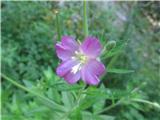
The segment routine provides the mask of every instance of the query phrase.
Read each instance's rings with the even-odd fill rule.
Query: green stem
[[[120,104],[121,104],[122,99],[119,100],[119,101],[114,104],[111,105],[107,107],[102,110],[97,112],[96,114],[100,114],[109,110],[115,107]]]
[[[159,104],[155,102],[151,102],[146,100],[140,99],[135,99],[137,98],[133,99],[132,100],[132,101],[137,102],[148,104],[157,108],[160,109],[160,105]]]
[[[85,89],[86,85],[84,83],[84,85],[81,90],[80,89],[76,102],[77,100],[77,105],[78,107],[81,100],[82,94],[84,94],[84,91],[87,91]]]
[[[146,101],[148,100],[139,99],[133,98],[135,99],[131,99],[130,102],[131,103],[133,102],[131,101],[136,102],[148,104],[159,109],[160,109],[160,105],[158,103],[154,102]],[[125,101],[125,98],[121,98],[119,101],[114,104],[111,105],[107,107],[102,110],[97,112],[96,114],[100,114],[109,110],[117,106],[118,105],[119,105]]]
[[[56,15],[56,24],[58,37],[58,41],[62,40],[61,39],[61,33],[60,24],[59,20],[60,22],[59,17],[59,13],[56,9],[55,13]]]
[[[66,120],[66,119],[73,111],[79,107],[80,107],[79,103],[80,103],[82,95],[85,94],[82,92],[86,90],[85,89],[86,85],[84,83],[84,85],[81,90],[80,90],[78,95],[76,99],[77,102],[76,103],[74,107],[70,110],[64,114],[65,115],[61,117],[61,120]],[[83,99],[86,97],[85,95]]]
[[[83,3],[83,21],[84,29],[85,37],[89,36],[88,35],[88,29],[87,16],[87,5],[86,0],[84,0]]]
[[[1,76],[5,79],[10,82],[14,85],[25,91],[27,91],[27,92],[32,94],[42,99],[43,100],[44,100],[49,103],[53,105],[53,107],[56,107],[54,108],[61,111],[64,110],[64,106],[63,108],[62,106],[47,98],[39,94],[37,94],[37,93],[30,90],[24,86],[18,83],[14,80],[8,77],[2,73],[1,72]]]

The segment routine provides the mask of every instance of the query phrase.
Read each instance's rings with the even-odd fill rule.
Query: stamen
[[[78,55],[80,53],[77,51],[75,51],[75,54]]]
[[[87,60],[87,56],[85,56],[82,52],[78,51],[75,51],[75,55],[76,56],[72,57],[72,59],[76,59],[80,61],[81,63],[85,63]],[[74,58],[74,57],[75,57],[76,58]]]
[[[81,41],[79,39],[77,40],[79,45],[81,45]]]
[[[74,75],[75,74],[81,69],[81,63],[76,64],[78,65],[73,66],[71,71]]]
[[[71,59],[76,60],[76,57],[74,56],[72,56]]]
[[[96,60],[100,62],[100,58],[98,58],[100,57],[96,58]]]

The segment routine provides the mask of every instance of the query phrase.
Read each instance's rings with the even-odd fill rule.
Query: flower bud
[[[110,50],[114,48],[116,45],[116,41],[110,41],[106,44],[105,48],[106,50]]]
[[[57,14],[59,13],[58,10],[54,10],[54,13]]]

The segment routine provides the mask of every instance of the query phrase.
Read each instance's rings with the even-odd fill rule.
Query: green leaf
[[[27,88],[32,88],[33,84],[33,82],[28,80],[23,80],[24,83]]]
[[[54,87],[59,91],[77,91],[81,89],[82,89],[83,86],[81,85],[76,84],[74,85],[70,85],[66,83],[62,83],[60,84],[56,84],[52,87]],[[64,81],[63,79],[62,81]]]
[[[101,108],[103,108],[105,103],[105,99],[101,100],[97,102],[93,105],[93,110],[95,113],[101,110],[103,109]]]
[[[48,84],[51,86],[52,85],[59,83],[59,77],[57,77],[55,73],[54,74],[52,70],[49,66],[47,70],[43,71],[45,78],[45,80],[47,83]]]
[[[107,72],[113,73],[117,73],[122,74],[131,73],[135,71],[133,70],[128,70],[122,69],[110,68],[112,69],[108,68]]]
[[[61,96],[57,90],[53,88],[49,88],[47,92],[46,93],[48,97],[58,103],[61,103]]]
[[[95,115],[89,112],[85,111],[83,112],[82,113],[83,120],[114,120],[115,118],[115,117],[108,115]]]
[[[85,111],[83,113],[82,111],[82,116],[83,120],[93,120],[93,114],[89,112]]]
[[[99,116],[100,120],[114,120],[115,118],[115,117],[107,115],[101,115]]]
[[[74,100],[73,102],[74,98],[73,100],[73,95],[69,92],[63,91],[62,94],[62,102],[63,102],[65,107],[70,110],[73,106]]]
[[[86,97],[82,100],[80,102],[80,108],[82,109],[86,109],[90,107],[96,103],[102,100],[104,100],[109,97],[105,92],[105,91],[97,89],[98,88],[90,88],[92,89],[88,89],[86,92]],[[100,96],[102,97],[99,97]]]
[[[105,104],[105,99],[101,99],[103,100],[100,100],[93,105],[93,112],[95,113],[103,109],[103,108]],[[101,91],[102,90],[106,89],[105,88],[103,84],[100,86]]]
[[[125,44],[121,44],[123,45],[118,45],[114,48],[109,51],[105,50],[102,56],[101,55],[101,59],[105,59],[109,57],[111,57],[115,55],[120,54],[123,50],[125,46]]]
[[[82,116],[81,111],[82,110],[76,109],[74,110],[73,110],[70,116],[69,115],[70,120],[82,120]]]
[[[6,79],[6,80],[14,85],[19,88],[33,95],[38,97],[41,102],[42,102],[49,107],[50,107],[55,110],[64,111],[66,110],[65,107],[61,106],[63,105],[57,104],[57,103],[42,95],[34,91],[29,89],[26,87],[22,85],[17,82],[15,82],[17,81],[10,78],[2,73],[1,72],[1,76]]]

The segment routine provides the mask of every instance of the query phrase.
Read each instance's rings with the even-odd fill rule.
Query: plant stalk
[[[59,17],[59,13],[56,9],[55,13],[56,15],[56,26],[57,30],[58,40],[59,42],[61,39],[61,35],[60,22]]]
[[[84,0],[83,3],[83,20],[84,32],[86,38],[88,35],[88,29],[87,16],[87,4],[86,0]]]

